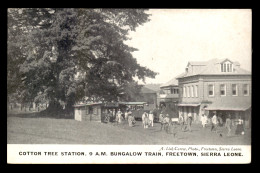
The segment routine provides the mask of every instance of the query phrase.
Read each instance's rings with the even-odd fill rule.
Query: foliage
[[[86,98],[89,100],[98,101],[102,100],[111,101],[115,101],[119,98],[127,98],[127,95],[138,92],[138,88],[137,84],[134,80],[135,77],[144,81],[146,77],[155,77],[156,73],[145,67],[139,65],[131,53],[137,49],[128,46],[123,42],[128,39],[127,34],[130,30],[134,31],[137,26],[149,21],[149,15],[142,9],[49,9],[8,9],[8,95],[18,98],[22,101],[47,102],[68,107],[76,102]]]

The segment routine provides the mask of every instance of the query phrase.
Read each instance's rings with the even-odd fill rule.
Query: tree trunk
[[[48,104],[50,105],[46,108],[47,109],[43,111],[44,116],[55,117],[59,118],[64,116],[64,109],[63,111],[62,107],[59,102],[53,101],[52,101]]]

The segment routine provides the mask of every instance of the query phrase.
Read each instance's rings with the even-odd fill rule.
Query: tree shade
[[[139,93],[140,88],[134,78],[136,77],[144,82],[146,77],[154,78],[157,73],[137,63],[136,59],[132,56],[132,52],[138,50],[123,43],[128,39],[127,35],[128,31],[135,31],[135,28],[144,23],[149,21],[149,15],[145,13],[145,9],[63,9],[53,8],[17,9],[8,9],[8,74],[7,72],[8,99],[22,102],[50,103],[49,109],[53,111],[63,107],[70,108],[77,101],[84,99],[95,101],[117,101],[119,98],[127,100]]]

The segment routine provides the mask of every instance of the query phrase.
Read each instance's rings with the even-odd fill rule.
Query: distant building
[[[160,105],[165,105],[165,106],[170,103],[178,103],[179,97],[179,93],[178,80],[176,80],[175,78],[166,83],[161,85],[160,88],[161,89],[160,92],[159,96],[160,100]]]
[[[158,106],[157,103],[157,95],[156,91],[150,89],[144,86],[141,89],[140,96],[136,98],[137,99],[134,101],[140,102],[146,102],[145,106],[143,107],[147,110],[151,110],[154,109]]]
[[[222,117],[225,122],[226,115],[230,113],[233,120],[240,116],[245,119],[248,127],[251,120],[251,73],[241,68],[239,62],[234,62],[228,59],[213,59],[213,60],[202,62],[188,62],[185,72],[180,75],[176,77],[178,79],[179,89],[179,114],[182,113],[186,118],[188,114],[192,115],[195,122],[199,122],[202,113],[204,113],[211,117],[213,112],[215,112]]]

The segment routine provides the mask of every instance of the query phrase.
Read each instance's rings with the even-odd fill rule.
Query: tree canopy
[[[63,104],[69,107],[76,102],[85,98],[95,101],[117,101],[118,98],[127,99],[131,95],[138,93],[140,88],[134,78],[137,78],[144,81],[146,77],[154,78],[156,73],[149,69],[138,64],[136,59],[132,56],[132,52],[138,50],[125,44],[124,41],[128,40],[127,34],[130,30],[135,31],[136,27],[149,21],[149,15],[145,13],[145,9],[68,9],[46,8],[8,9],[8,66],[7,79],[8,95],[13,97],[22,102],[30,101],[39,102],[45,102]]]

